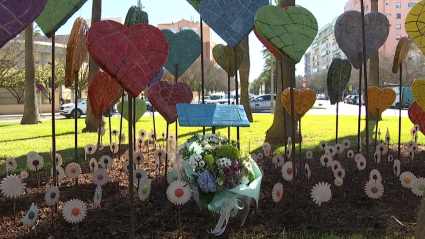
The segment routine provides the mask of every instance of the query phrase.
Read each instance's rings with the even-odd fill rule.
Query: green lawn
[[[18,169],[14,172],[19,172],[26,167],[26,154],[30,151],[35,151],[40,153],[44,157],[47,162],[44,167],[47,169],[51,167],[50,160],[46,160],[52,144],[51,129],[51,121],[45,121],[41,125],[21,125],[18,123],[0,123],[0,141],[1,145],[0,158],[0,177],[5,175],[4,159],[10,157],[15,157],[18,161]],[[302,120],[303,149],[311,149],[316,147],[320,141],[324,140],[334,143],[335,137],[335,116],[307,115]],[[265,114],[255,114],[254,121],[249,128],[240,128],[241,144],[241,151],[245,153],[252,152],[259,152],[262,144],[265,138],[265,132],[271,125],[273,121],[273,115]],[[70,162],[74,159],[74,120],[65,119],[56,121],[56,133],[57,151],[62,154],[65,163]],[[357,116],[340,116],[339,139],[348,137],[354,142],[357,136]],[[398,132],[398,117],[386,117],[378,123],[384,138],[387,127],[390,131],[392,144],[397,144]],[[93,133],[80,133],[85,126],[84,119],[78,120],[79,128],[79,154],[83,154],[84,146],[90,143],[96,144],[97,140],[97,134]],[[197,128],[179,127],[179,144],[183,143],[186,139],[195,133],[202,133],[202,128]],[[410,131],[413,125],[408,118],[403,118],[402,138],[402,142],[406,143],[411,140]],[[153,127],[152,118],[144,116],[136,125],[137,132],[143,128],[149,133]],[[157,129],[157,133],[160,137],[162,131],[166,129],[166,125],[165,120],[161,117],[156,117]],[[119,129],[119,118],[112,118],[112,129]],[[128,137],[128,132],[127,121],[123,120],[123,130]],[[282,152],[282,145],[274,145],[275,152]],[[227,128],[217,130],[222,135],[227,136]],[[231,134],[231,139],[236,139],[236,129],[232,129]],[[109,145],[109,136],[104,136],[103,141],[105,145]],[[175,132],[175,123],[169,126],[171,132]],[[423,138],[420,137],[418,143],[423,144]],[[371,129],[374,126],[374,122],[370,122]],[[364,121],[362,121],[362,129],[364,129]],[[211,132],[210,127],[206,132]]]

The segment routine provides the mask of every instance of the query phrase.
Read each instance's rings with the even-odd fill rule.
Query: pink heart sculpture
[[[129,28],[121,24],[114,21],[107,20],[98,22],[92,25],[87,34],[86,41],[91,57],[96,64],[111,76],[133,97],[138,96],[162,68],[168,57],[169,47],[168,43],[163,33],[156,27],[146,24],[136,24]]]
[[[193,94],[190,88],[187,84],[179,82],[172,85],[167,82],[163,81],[159,81],[151,85],[149,89],[149,100],[151,103],[165,119],[169,124],[170,124],[176,121],[178,117],[177,113],[177,109],[176,105],[179,103],[190,103],[193,98]]]
[[[416,103],[418,102],[413,102],[410,106],[408,110],[408,114],[409,118],[413,124],[418,124],[421,132],[425,135],[425,111]]]
[[[35,20],[41,13],[47,4],[47,0],[22,0],[18,1],[14,0],[0,0],[0,47],[4,46],[7,42],[15,37],[26,28],[26,26]]]

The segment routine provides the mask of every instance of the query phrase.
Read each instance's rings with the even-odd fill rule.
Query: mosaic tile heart
[[[47,0],[20,0],[18,4],[16,0],[0,0],[0,47],[4,46],[7,42],[15,37],[20,33],[32,22],[40,15],[47,3]]]
[[[296,6],[285,9],[277,6],[268,5],[270,6],[265,6],[259,9],[255,16],[255,26],[258,34],[266,40],[272,46],[282,54],[286,55],[294,63],[298,63],[306,51],[313,41],[317,34],[318,29],[317,20],[311,12],[300,6]]]
[[[393,104],[396,98],[396,93],[393,89],[389,88],[380,89],[380,88],[374,86],[370,87],[369,87],[367,91],[368,95],[368,111],[370,111],[371,115],[375,117],[379,116],[387,109]]]
[[[418,105],[423,109],[425,109],[425,79],[418,79],[414,81],[412,85],[412,93],[415,100]]]
[[[91,57],[96,64],[115,79],[132,97],[137,97],[157,74],[162,68],[168,57],[169,47],[166,39],[163,33],[156,27],[146,24],[138,24],[129,28],[121,24],[114,21],[107,20],[98,22],[92,25],[87,34],[86,41]]]
[[[201,0],[187,0],[187,2],[193,6],[196,11],[200,12],[200,10]]]
[[[148,86],[150,87],[150,86],[156,82],[161,81],[164,75],[165,71],[164,67],[163,69],[162,67],[161,69],[157,74],[150,82]]]
[[[230,77],[234,77],[236,72],[235,67],[235,49],[227,45],[217,44],[213,49],[213,56],[215,60],[220,67],[227,72]],[[244,51],[242,47],[243,46],[238,45],[236,49],[237,59],[237,70],[240,67],[244,57]]]
[[[357,70],[363,62],[360,60],[359,53],[363,52],[362,29],[361,13],[357,11],[348,11],[340,15],[335,24],[334,31],[337,43],[338,43],[341,49]],[[389,22],[386,16],[379,12],[372,12],[365,15],[366,56],[366,60],[376,53],[380,47],[384,44],[388,37],[389,31]]]
[[[416,103],[418,102],[413,102],[410,106],[408,110],[408,114],[409,118],[413,124],[418,124],[421,132],[425,135],[425,111]]]
[[[40,15],[36,20],[36,23],[47,37],[52,37],[59,28],[66,23],[67,20],[77,11],[78,11],[87,0],[65,0],[67,1],[59,0],[48,0],[48,2],[42,13]]]
[[[301,119],[313,106],[316,100],[316,94],[314,90],[306,88],[301,90],[293,89],[294,91],[294,111],[295,115],[294,117],[297,121]],[[281,97],[281,101],[283,105],[289,114],[291,115],[291,103],[290,88],[286,88],[282,93]]]
[[[187,84],[179,82],[172,85],[164,81],[160,81],[153,84],[149,89],[149,100],[151,103],[165,119],[170,124],[176,121],[178,117],[176,104],[180,103],[191,103],[193,96],[192,90],[190,88]]]
[[[148,24],[149,22],[148,18],[148,14],[141,9],[140,7],[136,6],[132,6],[127,13],[124,24],[125,26],[130,27],[137,24]]]
[[[88,89],[88,97],[93,115],[95,118],[100,119],[102,115],[114,105],[119,99],[122,93],[122,90],[119,84],[114,81],[106,72],[100,71],[94,76],[90,82]]]
[[[425,8],[425,3],[424,1],[420,1],[412,7],[405,20],[405,27],[406,31],[409,36],[420,50],[425,54],[425,33],[424,28]]]
[[[138,122],[142,117],[146,111],[147,109],[147,105],[145,101],[141,99],[134,99],[133,102],[133,104],[135,104],[136,111],[132,113],[135,114],[135,121]],[[127,120],[128,122],[128,101],[124,101],[124,105],[122,101],[120,101],[117,107],[118,111],[121,111],[122,107],[124,106],[123,111],[123,115],[122,113],[123,118]]]
[[[199,35],[194,31],[189,29],[182,30],[176,33],[170,30],[166,29],[162,31],[166,38],[169,45],[169,55],[167,60],[164,66],[172,75],[179,77],[183,74],[200,55],[201,53],[201,39]]]
[[[209,0],[207,1],[201,1],[200,12],[202,18],[227,44],[233,47],[237,46],[243,38],[249,34],[254,27],[254,18],[255,14],[261,7],[269,4],[269,0]]]
[[[406,58],[411,46],[411,42],[408,37],[402,37],[399,41],[397,45],[396,50],[394,57],[393,65],[392,70],[393,73],[398,73],[400,66],[400,64],[402,64]]]
[[[348,59],[334,58],[329,68],[327,76],[327,85],[331,103],[332,105],[335,104],[341,100],[342,94],[346,88],[351,76],[351,72],[352,68],[350,61]]]

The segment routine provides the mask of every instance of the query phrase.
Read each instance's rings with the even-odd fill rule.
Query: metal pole
[[[274,112],[274,104],[275,106],[274,101],[275,103],[274,94],[274,90],[275,92],[274,87],[274,56],[271,56],[271,71],[270,76],[271,74],[271,81],[270,79],[271,83],[271,114],[275,113]]]
[[[234,47],[234,55],[235,73],[235,87],[236,95],[235,93],[236,101],[236,105],[239,105],[239,96],[238,87],[239,89],[238,82],[238,69],[237,64],[238,66],[237,51],[237,47]],[[237,129],[237,147],[240,151],[240,130],[238,126]]]
[[[361,104],[359,104],[358,124],[358,140],[357,150],[359,154],[360,152],[360,147],[362,142],[361,141]],[[364,65],[360,64],[359,75],[359,88],[358,93],[360,101],[361,100],[362,88],[362,74],[363,66]],[[363,59],[362,53],[360,52],[359,54],[359,58],[360,60]]]
[[[402,101],[402,67],[402,63],[400,63],[400,70],[399,87],[399,127],[398,144],[398,158],[396,159],[400,160],[401,154],[401,128],[402,124],[401,119]]]
[[[78,163],[77,155],[78,153],[78,149],[77,151],[78,145],[78,119],[77,115],[78,109],[78,73],[73,73],[77,75],[74,76],[75,89],[74,90],[75,94],[75,98],[74,121],[74,134],[75,132],[74,143],[75,147],[74,152],[75,156],[74,157],[74,162]],[[99,130],[100,132],[100,129]]]
[[[56,187],[57,185],[56,160],[56,135],[55,114],[55,35],[53,35],[52,40],[52,83],[51,81],[52,89],[52,139],[52,149],[53,169],[53,183]]]
[[[135,224],[134,205],[134,192],[133,171],[133,151],[131,146],[133,143],[133,131],[132,127],[133,123],[133,116],[132,118],[133,110],[132,103],[133,98],[129,96],[128,99],[128,116],[129,122],[128,126],[129,134],[129,166],[129,186],[130,208],[130,238],[134,239],[135,237]]]
[[[202,104],[205,104],[205,99],[204,101],[205,96],[204,87],[204,55],[203,42],[204,44],[203,37],[203,21],[201,15],[200,18],[200,22],[201,44],[201,82],[202,100]],[[203,127],[203,135],[205,135],[205,127]],[[176,140],[177,143],[177,138]],[[175,136],[177,137],[177,135]]]
[[[231,79],[230,74],[228,74],[228,105],[229,105],[231,104],[230,99],[230,77]],[[230,130],[231,130],[229,126],[228,128],[228,138],[230,141]]]

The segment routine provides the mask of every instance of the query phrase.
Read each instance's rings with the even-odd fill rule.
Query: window
[[[396,15],[396,19],[401,19],[401,13],[397,13]]]
[[[327,46],[326,42],[322,44],[321,47],[322,50],[326,48]]]
[[[389,13],[387,14],[385,15],[387,16],[391,16],[391,14]]]
[[[337,51],[339,48],[340,47],[336,44],[337,45],[333,45],[332,49],[333,51]]]
[[[396,29],[401,29],[401,24],[396,24]]]
[[[416,3],[408,3],[408,7],[411,7],[415,6]]]
[[[386,3],[387,6],[391,5],[391,3]]]
[[[327,66],[323,66],[322,69],[327,69]]]
[[[396,3],[396,8],[401,8],[401,3],[399,2]]]
[[[316,41],[312,46],[313,48],[318,46],[318,43]]]
[[[396,40],[400,40],[401,39],[401,35],[397,35],[396,38]]]
[[[366,11],[368,11],[368,4],[366,7]]]
[[[324,49],[321,53],[322,58],[323,57],[327,55],[327,51],[325,50]]]

